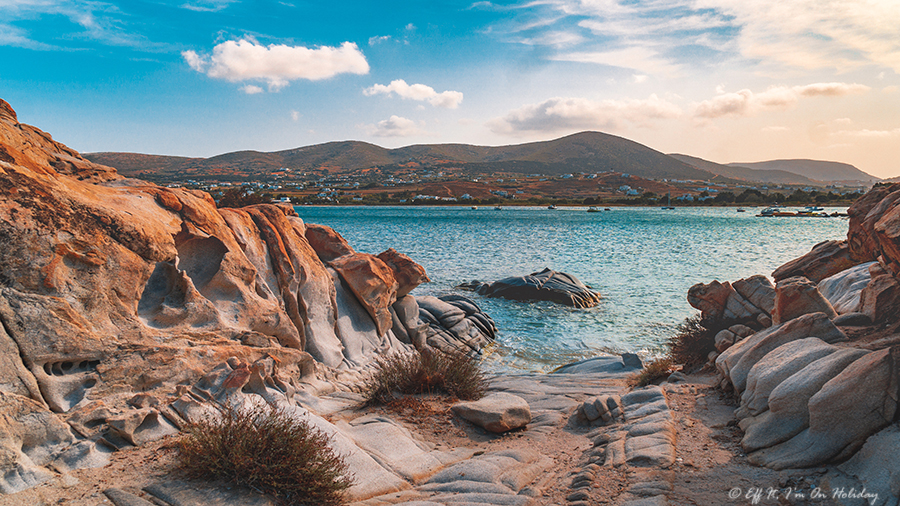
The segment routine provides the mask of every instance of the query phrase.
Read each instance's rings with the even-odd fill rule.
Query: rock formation
[[[470,289],[488,297],[498,297],[521,301],[549,301],[579,308],[586,308],[596,306],[601,300],[600,294],[592,290],[573,276],[545,268],[544,270],[524,276],[512,277],[505,278],[489,284],[476,281],[461,286],[460,288]]]
[[[200,392],[191,398],[184,389],[213,381],[250,388],[264,396],[276,392],[289,398],[299,380],[316,383],[315,373],[351,384],[376,356],[426,345],[427,338],[420,335],[419,307],[408,292],[427,279],[423,268],[393,249],[378,256],[356,252],[331,228],[306,224],[291,207],[265,204],[236,209],[218,209],[207,193],[159,186],[118,176],[114,169],[91,163],[36,128],[21,124],[9,104],[0,102],[0,280],[0,454],[0,488],[5,494],[38,484],[53,474],[43,466],[59,469],[102,465],[109,450],[126,445],[138,445],[171,433],[201,410],[196,400],[213,394]],[[466,313],[462,319],[493,337],[493,322]],[[464,342],[446,341],[471,351],[487,341],[470,338]]]

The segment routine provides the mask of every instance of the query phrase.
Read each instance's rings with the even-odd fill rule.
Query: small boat
[[[548,210],[556,210],[557,208],[557,206],[552,204],[547,207]]]
[[[670,199],[670,193],[667,193],[667,202],[666,206],[662,206],[661,209],[666,210],[673,210],[676,208],[673,206],[671,206]]]
[[[795,212],[783,211],[777,210],[783,207],[781,206],[772,206],[764,209],[756,217],[774,217],[797,216],[801,215]]]
[[[502,210],[502,207],[499,205],[498,205],[493,209],[497,211]]]
[[[595,206],[592,206],[588,208],[587,212],[600,212],[600,210],[599,208]]]
[[[738,208],[737,211],[738,212],[744,212],[746,211],[742,208]]]
[[[471,208],[472,210],[476,210],[479,208],[476,206],[472,206]]]
[[[611,209],[607,207],[603,209],[605,210],[603,211],[611,211]]]

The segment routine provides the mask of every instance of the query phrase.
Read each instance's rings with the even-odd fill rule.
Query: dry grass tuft
[[[669,339],[667,344],[670,350],[670,356],[674,363],[682,364],[686,370],[695,370],[701,368],[707,363],[710,352],[715,351],[715,335],[723,328],[720,324],[704,319],[699,315],[695,315],[686,319],[678,328],[678,333]]]
[[[398,354],[382,359],[377,360],[374,372],[365,382],[363,394],[368,404],[388,404],[404,395],[427,394],[443,394],[465,400],[471,400],[483,397],[487,387],[487,382],[476,360],[466,355],[445,353],[434,349],[427,349],[420,352],[402,355]]]
[[[655,360],[646,365],[641,371],[632,375],[628,379],[629,385],[636,388],[642,387],[666,378],[676,370],[672,359],[668,357],[664,357]]]
[[[207,418],[190,426],[187,435],[177,443],[177,460],[179,469],[190,479],[222,479],[272,495],[282,504],[289,506],[337,506],[345,503],[344,491],[352,485],[346,463],[329,447],[329,437],[303,420],[295,418],[281,408],[265,404],[246,409],[221,406],[221,416]]]

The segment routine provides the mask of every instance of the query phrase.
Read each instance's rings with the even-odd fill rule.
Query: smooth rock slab
[[[477,292],[488,297],[497,297],[520,301],[543,300],[580,308],[587,308],[595,306],[600,302],[601,298],[600,294],[592,290],[573,276],[546,268],[544,270],[524,276],[504,278],[493,283],[477,285]]]
[[[466,420],[491,432],[501,433],[523,427],[531,421],[531,413],[528,403],[519,396],[501,392],[488,395],[481,400],[475,401],[458,403],[451,408],[454,413]]]

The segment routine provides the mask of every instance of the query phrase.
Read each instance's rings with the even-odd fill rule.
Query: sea
[[[492,207],[436,206],[297,206],[296,211],[305,222],[327,225],[339,232],[357,251],[376,254],[391,247],[422,264],[431,280],[415,289],[413,295],[461,294],[469,297],[494,320],[499,330],[496,342],[484,352],[483,367],[490,372],[548,372],[563,364],[608,353],[634,352],[648,359],[666,352],[665,344],[685,319],[699,312],[687,304],[686,293],[693,284],[713,281],[732,281],[757,274],[770,275],[777,267],[810,251],[818,242],[847,238],[848,218],[756,217],[761,208],[707,207],[677,207],[673,210],[650,207],[612,207],[609,211],[587,212],[587,207],[504,207],[498,211]],[[594,308],[576,309],[547,302],[523,302],[488,298],[456,288],[461,283],[476,280],[490,282],[509,276],[522,276],[547,268],[571,274],[603,295],[602,303]],[[826,213],[845,213],[847,208],[825,208]]]

